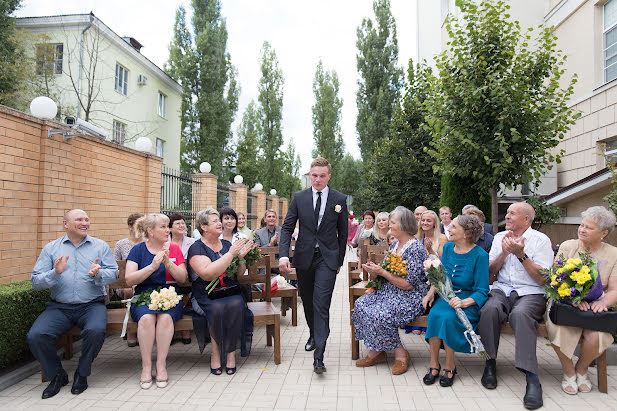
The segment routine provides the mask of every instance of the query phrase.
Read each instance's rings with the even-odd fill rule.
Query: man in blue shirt
[[[55,340],[75,325],[81,327],[82,345],[82,353],[75,373],[71,393],[79,394],[87,389],[87,377],[91,372],[91,365],[101,348],[105,339],[107,316],[104,300],[104,285],[114,283],[118,277],[118,267],[109,246],[104,241],[90,237],[88,233],[90,222],[87,214],[83,210],[75,209],[64,214],[63,225],[66,235],[47,244],[43,249],[34,267],[31,277],[33,289],[38,290],[50,288],[52,300],[46,304],[46,309],[35,321],[27,335],[27,339],[32,353],[40,361],[44,374],[51,382],[42,395],[43,400],[57,394],[63,386],[68,385],[68,376],[56,353]]]

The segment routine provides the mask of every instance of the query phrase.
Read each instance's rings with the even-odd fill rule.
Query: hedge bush
[[[447,206],[452,210],[453,217],[459,215],[463,207],[468,204],[472,204],[476,206],[484,212],[486,218],[486,222],[491,223],[491,200],[489,192],[479,193],[471,188],[472,181],[449,175],[443,174],[441,180],[441,188],[440,207]]]
[[[0,285],[0,367],[4,367],[21,359],[24,353],[29,350],[26,338],[27,333],[35,320],[45,308],[45,303],[50,300],[50,290],[36,291],[32,289],[31,281],[27,280]]]

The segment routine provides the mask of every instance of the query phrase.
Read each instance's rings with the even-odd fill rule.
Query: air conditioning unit
[[[145,75],[139,74],[138,77],[137,81],[138,85],[146,85],[147,83],[147,77]]]

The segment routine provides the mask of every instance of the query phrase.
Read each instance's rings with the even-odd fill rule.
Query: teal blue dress
[[[469,320],[476,331],[479,318],[479,311],[488,298],[489,286],[489,258],[488,253],[478,246],[464,254],[454,253],[454,243],[449,242],[444,245],[441,261],[446,271],[446,275],[451,279],[455,293],[460,299],[471,298],[477,303],[463,309]],[[454,309],[436,293],[435,302],[429,313],[427,323],[426,340],[432,337],[438,337],[444,341],[445,345],[457,352],[470,353],[470,346],[464,335],[466,329],[463,324],[458,318]]]

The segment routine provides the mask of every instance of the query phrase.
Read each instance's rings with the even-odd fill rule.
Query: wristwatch
[[[523,263],[524,261],[528,259],[528,257],[526,253],[525,253],[523,257],[519,258],[518,257],[519,262]]]

